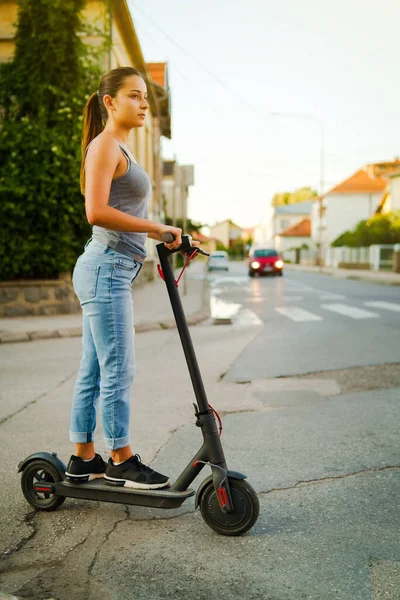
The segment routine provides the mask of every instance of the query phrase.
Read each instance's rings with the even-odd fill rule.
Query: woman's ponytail
[[[85,190],[85,169],[86,151],[89,143],[103,131],[104,126],[100,104],[100,100],[98,92],[94,92],[89,98],[85,106],[83,115],[84,119],[82,138],[82,158],[80,176],[80,181],[81,193],[84,194]]]

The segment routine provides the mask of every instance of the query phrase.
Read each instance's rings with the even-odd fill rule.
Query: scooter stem
[[[164,244],[157,244],[157,250],[167,289],[182,345],[184,352],[190,375],[199,410],[201,412],[209,410],[209,407],[201,375],[187,323],[183,309],[181,299],[175,281],[174,275],[169,258],[174,252],[169,250]],[[188,251],[195,248],[190,246],[190,236],[182,236],[182,246],[175,251]]]

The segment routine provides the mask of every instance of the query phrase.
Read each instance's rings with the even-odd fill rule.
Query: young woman
[[[165,245],[172,250],[181,244],[181,229],[148,220],[147,211],[152,188],[148,175],[137,163],[127,147],[128,136],[131,130],[143,126],[148,108],[146,83],[138,71],[130,66],[112,69],[102,77],[99,88],[89,99],[85,107],[82,149],[81,190],[85,197],[86,216],[94,231],[74,269],[73,286],[82,306],[83,322],[82,358],[73,397],[70,432],[70,440],[76,444],[76,451],[68,463],[66,478],[75,481],[85,481],[104,476],[109,484],[144,489],[155,489],[169,485],[169,478],[156,472],[142,463],[139,455],[133,453],[130,443],[129,425],[130,407],[130,388],[133,382],[135,369],[133,307],[131,287],[141,268],[146,256],[146,236],[161,241],[162,232],[171,232],[175,242]],[[106,448],[110,450],[111,456],[107,464],[95,451],[94,436],[98,398],[100,403]]]

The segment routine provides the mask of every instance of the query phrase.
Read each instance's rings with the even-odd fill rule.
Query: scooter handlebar
[[[210,255],[196,246],[192,246],[192,237],[188,234],[182,236],[182,244],[177,248],[173,250],[169,250],[169,253],[181,252],[186,253],[190,252],[191,250],[195,250],[199,253],[208,256]],[[161,234],[161,238],[165,243],[169,243],[173,242],[174,238],[173,234],[170,232],[165,232]]]
[[[174,236],[169,232],[164,232],[161,236],[161,238],[164,242],[168,243],[172,243],[174,239]]]

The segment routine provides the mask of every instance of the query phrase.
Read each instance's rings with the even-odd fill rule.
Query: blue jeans
[[[70,431],[70,441],[77,443],[94,442],[97,406],[99,400],[106,446],[110,450],[124,447],[130,444],[129,420],[130,414],[130,388],[134,379],[135,367],[133,304],[131,286],[141,268],[141,263],[114,250],[99,241],[91,239],[86,245],[84,253],[79,257],[75,266],[72,279],[75,292],[79,299],[83,313],[82,342],[82,357],[73,397]]]

